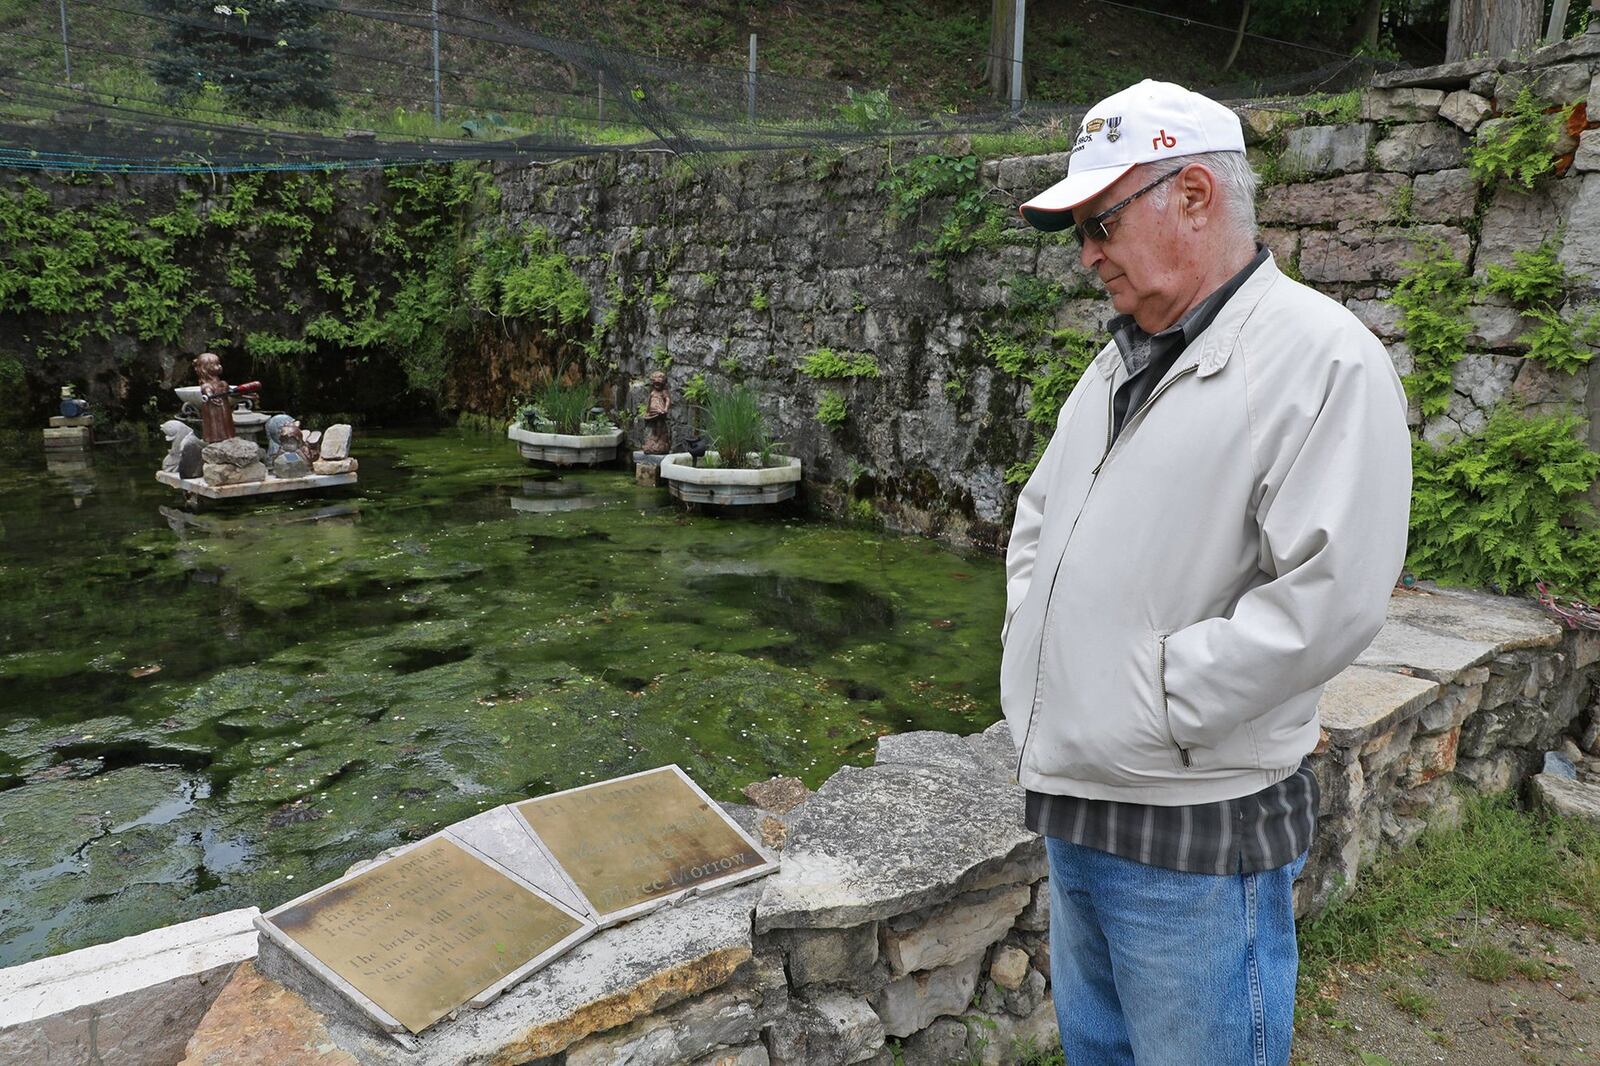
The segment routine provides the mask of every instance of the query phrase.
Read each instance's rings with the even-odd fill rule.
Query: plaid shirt
[[[1142,863],[1190,873],[1225,874],[1260,872],[1284,866],[1309,847],[1315,828],[1320,786],[1308,765],[1303,764],[1295,774],[1253,795],[1209,804],[1165,807],[1030,792],[1026,794],[1026,827],[1038,833]]]
[[[1315,828],[1320,787],[1308,766],[1303,764],[1297,773],[1253,795],[1209,804],[1167,807],[1028,792],[1026,798],[1026,825],[1033,831],[1138,862],[1186,872],[1216,874],[1259,872],[1284,866],[1309,847]],[[1208,327],[1225,304],[1267,256],[1267,250],[1261,246],[1249,264],[1177,322],[1153,336],[1142,331],[1130,316],[1119,316],[1109,324],[1129,375],[1114,397],[1114,432],[1120,434],[1125,418],[1148,398],[1188,344]]]

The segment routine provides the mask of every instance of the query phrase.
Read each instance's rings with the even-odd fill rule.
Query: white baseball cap
[[[1098,195],[1138,164],[1205,152],[1245,150],[1242,126],[1236,115],[1222,104],[1172,83],[1146,79],[1095,104],[1083,119],[1070,155],[1067,177],[1021,205],[1020,213],[1035,229],[1057,232],[1073,225],[1072,209]]]

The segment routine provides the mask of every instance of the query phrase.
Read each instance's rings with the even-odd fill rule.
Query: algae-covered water
[[[0,453],[0,870],[0,966],[247,904],[269,907],[341,873],[351,862],[506,801],[676,761],[717,798],[736,799],[744,783],[783,772],[817,785],[840,764],[870,762],[876,735],[918,727],[971,733],[995,720],[1003,580],[998,560],[957,554],[929,541],[805,521],[686,516],[618,470],[555,476],[524,464],[503,438],[452,432],[356,436],[362,483],[357,495],[188,513],[152,477],[160,452],[96,448],[90,468],[48,467],[35,442]]]

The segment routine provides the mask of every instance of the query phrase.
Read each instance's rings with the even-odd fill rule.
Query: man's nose
[[[1093,269],[1105,258],[1100,243],[1084,233],[1080,238],[1080,263],[1087,269]]]

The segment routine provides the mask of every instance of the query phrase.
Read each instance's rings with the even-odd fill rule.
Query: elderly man
[[[1064,403],[1052,439],[1020,496],[1008,551],[1001,701],[1016,744],[1029,826],[1045,836],[1050,860],[1052,978],[1065,1051],[1072,1066],[1286,1064],[1289,1054],[1297,962],[1292,895],[1315,825],[1319,788],[1304,760],[1319,741],[1319,693],[1375,636],[1403,561],[1411,482],[1405,395],[1383,347],[1343,306],[1286,277],[1255,238],[1254,185],[1238,120],[1227,108],[1172,84],[1145,81],[1095,104],[1080,127],[1065,179],[1022,206],[1023,217],[1041,230],[1076,230],[1084,266],[1097,272],[1117,311],[1109,343]]]

